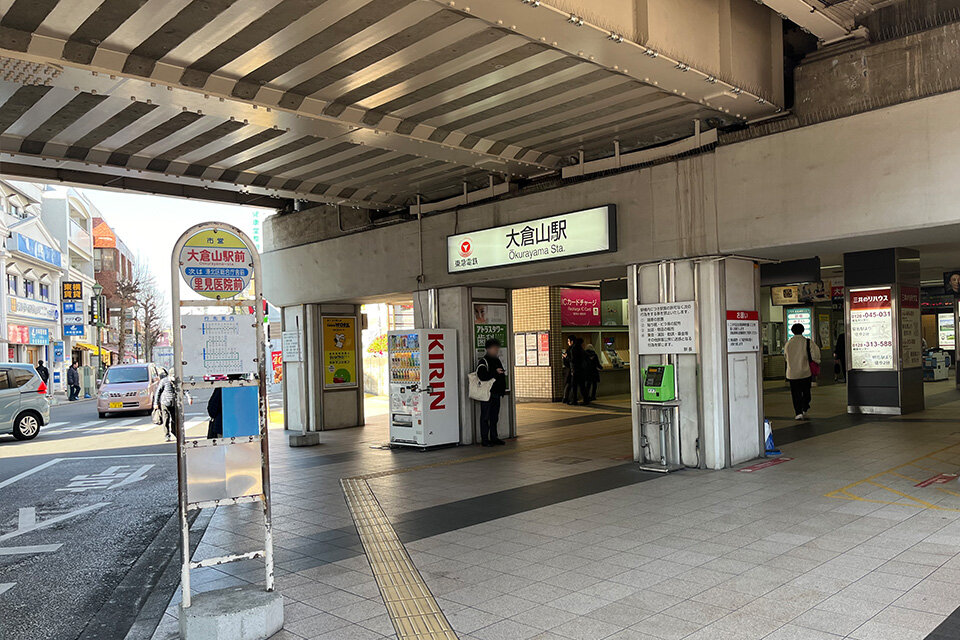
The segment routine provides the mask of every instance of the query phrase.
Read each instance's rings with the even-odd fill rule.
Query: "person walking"
[[[572,357],[572,352],[573,348],[576,343],[577,337],[571,334],[567,338],[567,347],[564,351],[562,358],[563,367],[565,371],[564,378],[564,384],[563,403],[568,404],[575,400],[576,392],[574,386],[574,381]]]
[[[846,339],[845,332],[841,332],[836,338],[833,352],[834,358],[838,368],[839,380],[845,382],[847,369],[846,368],[846,350],[845,345]]]
[[[222,403],[222,391],[220,387],[216,387],[212,393],[207,406],[208,415],[210,419],[208,424],[207,439],[213,439],[222,438],[223,430]]]
[[[805,420],[811,405],[811,391],[814,374],[818,371],[821,355],[819,347],[811,340],[803,336],[804,326],[798,323],[793,325],[791,330],[794,335],[786,344],[784,350],[786,365],[786,377],[790,387],[793,404],[796,415],[795,420]]]
[[[74,401],[78,400],[80,391],[80,382],[78,369],[79,365],[78,361],[73,361],[67,371],[67,383],[69,392],[68,401]]]
[[[585,364],[584,368],[585,382],[585,400],[592,402],[596,400],[602,367],[599,357],[592,344],[588,344],[585,349]]]
[[[176,378],[172,373],[168,373],[165,377],[161,379],[154,397],[154,410],[160,409],[162,417],[162,423],[165,429],[165,436],[167,441],[171,441],[176,434],[177,424],[177,414],[176,399],[177,389]]]
[[[501,400],[506,390],[506,378],[504,369],[499,357],[501,343],[495,337],[485,341],[485,353],[481,358],[477,368],[477,377],[482,381],[494,380],[488,400],[480,403],[480,426],[481,444],[485,447],[506,444],[498,435],[498,424]]]
[[[44,364],[44,360],[39,360],[37,365],[35,368],[42,381],[46,384],[49,379],[49,370]]]

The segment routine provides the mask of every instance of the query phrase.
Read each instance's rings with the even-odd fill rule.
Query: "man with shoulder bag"
[[[486,340],[485,346],[486,352],[479,362],[475,374],[479,384],[471,383],[471,397],[486,397],[485,388],[489,386],[489,395],[486,400],[480,399],[480,424],[481,444],[486,447],[506,444],[503,440],[498,437],[498,424],[501,400],[506,390],[506,378],[504,368],[499,358],[501,344],[496,338]],[[479,387],[475,392],[474,387]]]

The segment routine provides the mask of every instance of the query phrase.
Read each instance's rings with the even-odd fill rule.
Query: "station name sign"
[[[447,236],[448,273],[456,273],[494,267],[525,264],[539,261],[573,257],[616,250],[616,205],[604,205],[598,207],[466,233]]]

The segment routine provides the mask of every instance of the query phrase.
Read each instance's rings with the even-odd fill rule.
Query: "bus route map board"
[[[256,321],[253,315],[181,315],[184,357],[183,376],[184,380],[197,379],[207,376],[251,373],[257,371],[257,348]]]

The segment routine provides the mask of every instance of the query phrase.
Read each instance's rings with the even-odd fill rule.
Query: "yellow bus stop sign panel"
[[[189,238],[181,250],[180,259],[180,270],[183,277],[192,290],[205,297],[215,299],[229,299],[241,293],[248,286],[253,273],[253,264],[252,251],[237,235],[221,228],[208,228],[199,231]]]

